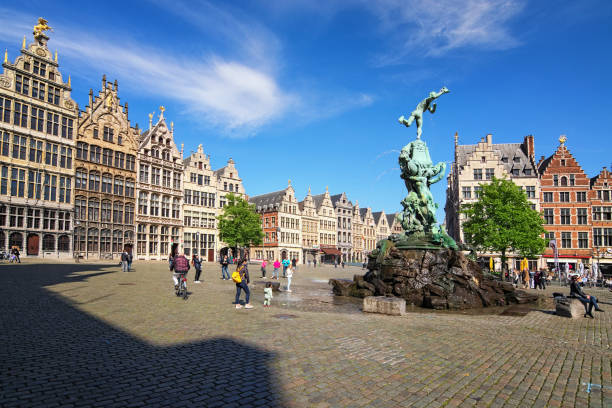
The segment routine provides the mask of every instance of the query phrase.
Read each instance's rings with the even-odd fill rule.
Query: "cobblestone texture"
[[[85,263],[54,264],[28,259],[23,265],[0,265],[0,407],[170,406],[175,407],[435,407],[475,406],[480,407],[612,407],[612,384],[610,340],[612,325],[612,292],[586,289],[600,298],[605,313],[597,313],[595,319],[573,320],[552,315],[550,301],[542,304],[522,317],[499,315],[502,310],[493,309],[494,314],[473,314],[414,311],[400,317],[362,314],[354,300],[333,299],[326,283],[329,277],[349,278],[361,271],[356,268],[299,268],[292,284],[293,293],[275,294],[272,308],[262,308],[263,286],[256,267],[252,267],[252,310],[233,308],[234,284],[221,280],[218,265],[206,265],[200,286],[189,282],[190,298],[186,301],[175,297],[166,263],[135,263],[136,271],[123,274],[116,265]],[[567,292],[567,287],[553,290]]]

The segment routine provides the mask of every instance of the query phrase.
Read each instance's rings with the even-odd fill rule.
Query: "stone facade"
[[[403,228],[401,224],[397,218],[397,213],[393,213],[391,214],[387,214],[387,220],[391,234],[396,234],[401,233],[403,232]]]
[[[525,136],[523,143],[492,144],[492,135],[488,135],[475,145],[458,145],[458,135],[455,134],[455,155],[447,180],[446,218],[445,222],[448,234],[458,243],[464,243],[464,238],[461,225],[464,220],[464,216],[460,214],[461,205],[475,202],[479,197],[482,183],[486,183],[493,178],[506,178],[523,188],[534,209],[539,211],[539,203],[540,183],[535,159],[534,136]],[[487,253],[483,256],[499,257],[499,254]],[[517,255],[515,262],[520,260]]]
[[[157,123],[153,125],[153,114],[149,115],[149,128],[140,135],[137,160],[138,177],[137,182],[137,189],[138,205],[136,217],[136,259],[153,260],[160,260],[167,259],[172,243],[179,243],[183,235],[183,218],[182,214],[183,196],[183,152],[178,150],[175,144],[173,124],[168,128],[164,115],[164,108],[161,107]]]
[[[306,196],[303,201],[299,202],[299,209],[301,213],[302,237],[302,245],[303,259],[305,263],[316,261],[319,262],[319,254],[320,250],[319,237],[319,219],[317,215],[316,207],[309,188]]]
[[[376,224],[372,214],[371,208],[360,208],[360,213],[363,225],[364,246],[364,250],[363,259],[366,260],[368,255],[376,248]]]
[[[184,173],[183,182],[184,186],[183,217],[184,223],[183,238],[184,250],[187,257],[197,253],[205,261],[213,261],[217,258],[218,250],[217,245],[218,239],[217,218],[218,214],[217,185],[210,163],[210,156],[206,155],[200,143],[196,151],[184,160]]]
[[[381,212],[376,212],[372,213],[373,219],[374,217],[376,236],[376,241],[379,241],[383,239],[387,239],[391,233],[390,226],[388,222],[387,217],[384,211],[379,211]]]
[[[345,262],[350,261],[352,254],[352,228],[353,206],[347,197],[345,192],[331,196],[331,200],[336,213],[337,223],[337,236],[338,248],[341,253],[341,260]]]
[[[590,202],[591,208],[592,238],[593,236],[591,259],[592,263],[598,263],[600,270],[604,273],[608,275],[612,274],[612,174],[605,166],[602,171],[596,176],[591,179]]]
[[[335,210],[327,186],[325,192],[325,193],[313,196],[313,200],[316,209],[319,222],[319,232],[320,256],[319,261],[322,262],[333,263],[339,259],[340,255],[337,245],[337,222],[335,214]]]
[[[294,190],[290,181],[287,188],[276,192],[250,197],[249,202],[255,205],[255,209],[262,216],[262,224],[265,235],[262,246],[252,247],[251,252],[258,259],[278,260],[287,259],[296,259],[298,263],[303,263],[302,243],[301,214]]]
[[[48,37],[43,34],[27,45],[24,37],[20,54],[14,62],[10,62],[7,51],[4,56],[3,71],[0,80],[0,251],[7,251],[15,247],[20,250],[21,256],[62,257],[71,257],[73,242],[74,159],[78,106],[71,97],[70,77],[65,78],[59,70],[57,54],[53,55],[47,46]]]
[[[359,205],[357,199],[353,209],[353,220],[352,224],[353,234],[353,240],[352,257],[351,261],[361,263],[365,261],[364,250],[365,246],[364,231],[363,221],[361,217]]]
[[[132,252],[134,241],[135,182],[136,176],[136,156],[138,145],[138,130],[131,126],[128,117],[128,105],[121,106],[118,91],[117,80],[112,84],[107,82],[105,75],[102,80],[102,88],[96,97],[90,89],[88,107],[80,114],[77,138],[76,153],[75,203],[75,255],[86,258],[117,259],[125,248]]]
[[[245,191],[241,179],[235,166],[234,160],[230,157],[227,162],[226,166],[214,171],[213,175],[216,182],[216,186],[219,205],[218,213],[221,213],[223,207],[227,204],[226,195],[229,193],[243,197],[246,197]],[[232,250],[222,241],[218,240],[217,245],[219,256],[223,256]],[[233,254],[231,255],[235,256],[238,254]]]

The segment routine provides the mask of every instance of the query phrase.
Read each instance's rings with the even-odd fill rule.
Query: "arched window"
[[[123,196],[123,192],[124,180],[122,177],[115,177],[114,182],[114,189],[113,193],[118,196]]]
[[[126,204],[125,207],[125,218],[124,223],[127,225],[133,225],[134,223],[134,205],[130,204]]]
[[[159,150],[155,148],[151,150],[151,156],[155,158],[159,158]]]
[[[68,235],[60,235],[58,239],[58,251],[61,252],[69,252],[70,244],[70,239]]]
[[[88,231],[87,236],[87,251],[90,252],[98,252],[98,241],[99,243],[98,229],[94,228],[90,228]]]
[[[102,229],[100,235],[100,252],[105,253],[107,253],[111,251],[111,233],[110,229]]]
[[[75,187],[78,189],[87,189],[87,170],[83,168],[78,168],[80,169],[76,169],[75,178]]]
[[[123,241],[122,243],[123,235],[123,234],[121,230],[115,230],[113,231],[113,235],[112,248],[114,253],[117,253],[122,252],[123,246]]]
[[[234,190],[234,186],[231,182],[229,185],[229,191],[233,192]]]
[[[562,178],[561,176],[561,186],[567,186],[568,184],[568,182],[567,177],[563,176]]]
[[[99,219],[99,209],[100,203],[98,199],[90,199],[88,205],[88,220],[91,221],[98,221]]]
[[[82,219],[84,219],[83,220],[87,218],[87,208],[86,210],[87,204],[86,197],[82,196],[78,196],[76,197],[75,198],[75,217],[77,220]]]
[[[170,146],[170,139],[168,139],[170,138],[166,139],[166,146]]]
[[[22,233],[14,232],[10,234],[9,239],[9,250],[14,247],[18,247],[20,249],[18,250],[23,250],[23,237]]]
[[[102,176],[102,193],[108,193],[108,194],[112,193],[112,175],[109,173],[104,173]]]
[[[159,195],[157,194],[152,194],[151,196],[150,215],[154,216],[158,216],[159,214]]]
[[[76,229],[75,227],[75,244],[74,242],[75,251],[85,251],[85,246],[86,242],[85,237],[85,228],[81,227],[77,227]]]
[[[104,200],[102,201],[101,210],[101,216],[100,218],[101,222],[110,222],[111,220],[111,201],[109,200]]]
[[[50,234],[47,234],[43,236],[43,240],[42,247],[43,251],[54,251],[55,249],[55,236],[54,236]]]
[[[140,192],[139,193],[138,204],[139,208],[138,213],[142,215],[146,215],[147,214],[148,204],[148,193],[142,191]]]
[[[89,190],[92,191],[99,191],[100,187],[100,173],[96,171],[92,171],[89,175]]]
[[[160,144],[163,144],[164,141],[162,136],[160,136],[158,140],[159,145]]]
[[[123,222],[123,203],[116,200],[113,204],[113,223],[120,224],[124,223]]]

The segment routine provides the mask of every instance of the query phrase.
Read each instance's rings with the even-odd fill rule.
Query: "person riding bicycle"
[[[189,261],[185,256],[184,253],[178,254],[180,255],[175,255],[172,259],[170,266],[170,270],[174,272],[172,276],[175,287],[175,291],[178,287],[179,283],[179,278],[181,274],[186,275],[190,268]]]

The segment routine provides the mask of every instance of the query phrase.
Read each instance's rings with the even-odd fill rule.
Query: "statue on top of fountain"
[[[422,124],[422,113],[427,110],[433,113],[437,104],[430,105],[432,101],[445,93],[450,91],[444,86],[438,93],[432,91],[429,97],[423,100],[412,114],[409,120],[405,120],[402,115],[399,122],[409,127],[413,120],[417,120],[417,139],[404,146],[399,157],[401,176],[409,193],[401,202],[403,209],[397,216],[404,230],[404,234],[395,234],[390,237],[398,247],[443,247],[457,249],[456,243],[441,227],[436,224],[435,213],[438,207],[430,190],[431,185],[441,180],[445,174],[446,164],[441,162],[434,165],[430,157],[426,143],[420,139]]]

